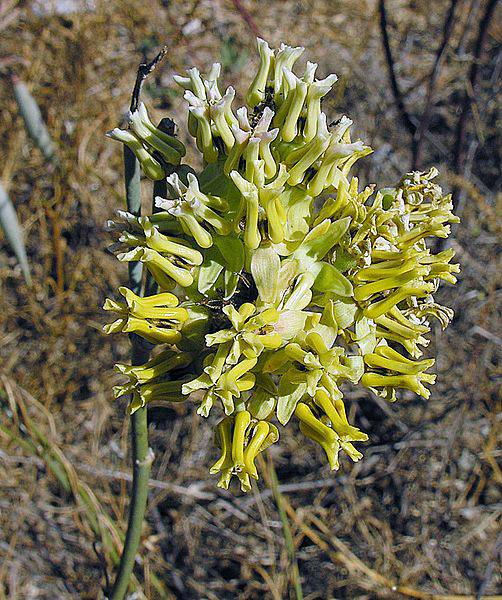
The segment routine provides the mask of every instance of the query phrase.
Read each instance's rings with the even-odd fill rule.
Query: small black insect
[[[251,119],[251,126],[254,128],[260,119],[266,107],[270,108],[272,111],[276,112],[277,107],[274,98],[274,89],[268,86],[265,90],[264,100],[255,106],[253,112]]]

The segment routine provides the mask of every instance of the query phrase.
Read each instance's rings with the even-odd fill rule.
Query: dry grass
[[[98,598],[105,583],[104,562],[111,571],[113,558],[92,527],[92,519],[77,490],[90,488],[95,496],[94,514],[102,525],[109,519],[123,529],[128,502],[127,422],[123,404],[116,405],[110,394],[114,361],[127,361],[127,342],[101,335],[103,299],[126,279],[126,269],[103,251],[109,241],[101,226],[122,201],[120,151],[103,136],[126,108],[140,54],[168,42],[169,57],[144,89],[150,104],[180,122],[182,98],[170,84],[172,74],[194,64],[203,68],[220,57],[228,80],[243,91],[254,54],[253,27],[272,42],[302,43],[322,73],[337,72],[341,78],[327,110],[332,116],[346,111],[355,121],[357,132],[377,149],[361,169],[361,178],[391,185],[410,165],[410,138],[397,118],[382,51],[376,3],[370,0],[238,2],[215,0],[157,2],[95,1],[92,9],[61,15],[39,10],[50,2],[3,2],[0,7],[3,24],[0,67],[14,69],[37,97],[59,151],[63,170],[49,169],[27,139],[6,79],[0,91],[1,176],[24,224],[34,283],[28,290],[9,250],[0,244],[0,426],[0,596],[15,599]],[[480,13],[470,21],[467,8],[485,3],[462,0],[444,65],[439,75],[430,132],[425,144],[424,163],[440,165],[445,187],[460,187],[462,222],[453,239],[463,271],[459,285],[440,291],[440,301],[455,308],[457,318],[446,332],[435,330],[430,350],[438,356],[438,382],[429,401],[409,396],[390,406],[348,389],[356,419],[371,436],[363,461],[354,466],[345,460],[338,474],[329,472],[319,451],[296,435],[294,426],[283,432],[281,445],[271,450],[294,543],[305,598],[453,598],[498,593],[502,579],[496,565],[501,552],[500,523],[500,396],[500,226],[497,210],[496,78],[501,66],[500,20],[491,26],[467,143],[477,151],[465,177],[454,176],[450,169],[458,109]],[[211,429],[189,405],[157,406],[150,411],[152,447],[156,453],[148,516],[136,575],[147,598],[292,598],[291,564],[268,475],[248,497],[216,490],[207,470],[213,456]],[[390,34],[397,61],[397,72],[411,115],[420,114],[448,2],[388,0]],[[68,485],[61,485],[50,458],[62,464]],[[44,435],[46,446],[25,423],[28,417]]]

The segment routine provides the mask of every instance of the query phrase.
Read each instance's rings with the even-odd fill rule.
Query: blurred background
[[[243,96],[256,63],[255,37],[307,47],[303,58],[319,63],[320,77],[335,71],[340,78],[324,107],[330,119],[347,113],[354,121],[354,134],[373,146],[375,153],[357,163],[361,181],[393,186],[412,167],[438,166],[442,186],[453,193],[457,213],[463,218],[450,239],[463,269],[457,287],[442,286],[437,301],[454,308],[457,317],[444,333],[435,323],[429,352],[436,356],[438,381],[429,400],[405,394],[392,406],[355,389],[347,389],[353,419],[371,436],[362,461],[354,465],[345,458],[339,472],[330,472],[320,449],[303,439],[293,425],[281,431],[281,444],[269,450],[280,485],[274,487],[270,466],[249,495],[220,491],[207,470],[217,457],[209,424],[195,414],[194,405],[154,406],[150,411],[150,443],[155,453],[148,510],[133,586],[137,598],[227,599],[294,598],[297,564],[305,598],[418,598],[423,600],[492,597],[501,591],[501,553],[500,384],[501,321],[499,114],[502,22],[497,0],[310,0],[211,0],[159,1],[92,0],[30,1],[0,0],[0,212],[5,231],[0,234],[0,597],[12,599],[99,598],[111,575],[127,516],[130,468],[125,404],[112,400],[111,387],[121,381],[112,364],[129,361],[126,337],[105,337],[100,331],[107,318],[100,306],[127,278],[127,269],[105,251],[110,241],[103,224],[123,202],[121,147],[103,134],[120,123],[127,108],[138,64],[167,44],[167,56],[145,85],[142,98],[158,119],[168,115],[180,125],[180,137],[186,141],[183,98],[172,77],[195,65],[204,72],[214,60],[222,63],[223,79]],[[152,194],[145,184],[145,207]]]

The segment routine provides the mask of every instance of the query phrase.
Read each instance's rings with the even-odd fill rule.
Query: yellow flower
[[[178,307],[178,298],[170,293],[157,294],[146,298],[141,298],[125,287],[121,287],[119,290],[126,302],[117,302],[107,299],[104,305],[104,310],[116,312],[120,315],[118,319],[112,323],[104,326],[103,331],[108,334],[119,332],[136,333],[148,341],[155,344],[160,343],[174,344],[181,340],[181,334],[179,330],[179,325],[188,319],[188,313],[185,308]]]
[[[217,436],[221,451],[221,455],[217,462],[211,467],[210,472],[214,474],[221,473],[218,487],[228,488],[232,475],[236,475],[239,479],[242,491],[247,491],[251,490],[250,478],[258,479],[258,474],[255,464],[256,456],[272,444],[278,441],[278,432],[277,427],[268,421],[261,420],[255,421],[247,410],[236,412],[235,417],[227,417],[217,425]]]
[[[218,485],[227,489],[234,474],[245,492],[251,488],[251,479],[258,479],[256,456],[279,438],[276,423],[284,426],[295,416],[302,434],[322,447],[332,470],[340,467],[340,450],[357,462],[363,454],[353,445],[368,441],[368,435],[347,420],[350,399],[344,398],[344,385],[360,386],[392,402],[402,388],[428,398],[436,376],[429,372],[435,359],[421,359],[434,316],[444,328],[453,319],[453,311],[436,303],[433,297],[441,281],[454,285],[459,270],[452,248],[435,254],[428,240],[449,236],[451,224],[458,222],[451,199],[434,181],[437,171],[407,173],[393,188],[361,187],[351,171],[357,161],[373,152],[363,141],[351,139],[352,122],[345,114],[331,124],[320,103],[338,79],[335,74],[318,81],[315,77],[317,65],[308,61],[302,74],[293,70],[304,48],[282,45],[276,50],[258,38],[259,65],[245,96],[247,105],[233,110],[236,94],[232,86],[220,93],[220,64],[214,64],[205,76],[194,67],[174,80],[183,88],[187,109],[187,127],[200,154],[201,170],[180,163],[186,149],[181,142],[154,125],[142,103],[129,118],[129,131],[115,129],[110,135],[132,148],[147,178],[164,180],[166,193],[156,197],[154,214],[141,218],[120,210],[118,223],[107,223],[118,239],[112,247],[121,262],[142,262],[163,293],[141,298],[121,287],[124,302],[106,301],[105,309],[118,313],[118,319],[105,327],[105,332],[134,332],[162,349],[142,366],[116,365],[127,382],[114,388],[116,398],[132,393],[131,412],[151,401],[197,400],[197,413],[207,418],[211,410],[224,415],[217,426],[217,439],[222,453],[210,471],[221,476]]]

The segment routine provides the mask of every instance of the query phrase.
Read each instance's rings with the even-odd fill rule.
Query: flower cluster
[[[215,435],[222,454],[210,470],[220,474],[219,486],[227,488],[234,474],[245,492],[250,489],[250,479],[258,479],[255,457],[280,438],[277,424],[284,425],[294,417],[304,435],[321,446],[332,469],[338,469],[341,450],[356,462],[362,455],[355,446],[369,437],[349,422],[342,388],[358,384],[393,402],[399,388],[428,398],[436,376],[429,372],[435,360],[422,358],[433,316],[445,327],[454,313],[434,302],[433,295],[441,279],[455,284],[458,265],[452,264],[453,250],[433,253],[426,240],[448,237],[451,223],[459,222],[452,212],[452,201],[434,181],[437,171],[407,173],[394,189],[359,188],[358,179],[349,173],[355,162],[372,151],[363,142],[350,140],[351,119],[343,116],[329,127],[320,102],[336,81],[336,75],[316,80],[316,65],[308,61],[302,76],[292,70],[304,49],[282,45],[277,51],[258,39],[259,67],[246,96],[247,106],[234,110],[235,89],[219,90],[220,65],[215,64],[205,78],[195,67],[176,79],[188,104],[188,128],[205,163],[200,174],[180,162],[186,151],[181,141],[152,124],[143,103],[129,118],[129,128],[109,133],[133,149],[147,178],[165,181],[166,197],[156,197],[154,214],[138,218],[121,210],[109,227],[119,238],[113,248],[120,261],[141,261],[149,274],[149,296],[140,298],[125,288],[119,288],[125,302],[106,301],[105,309],[118,313],[118,319],[104,328],[107,333],[132,332],[161,349],[143,366],[116,365],[128,382],[114,389],[117,397],[131,393],[131,412],[151,401],[179,401],[189,397],[199,402],[198,415],[221,414]]]

